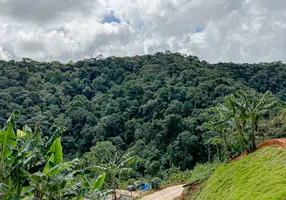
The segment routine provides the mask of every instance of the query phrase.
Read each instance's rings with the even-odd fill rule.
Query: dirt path
[[[184,185],[178,185],[170,187],[169,187],[165,189],[159,191],[147,196],[144,197],[140,200],[174,200],[174,198],[176,198],[180,196],[184,188],[182,186]]]

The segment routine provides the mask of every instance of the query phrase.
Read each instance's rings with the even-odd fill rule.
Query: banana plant
[[[62,195],[61,190],[65,188],[66,184],[73,179],[73,177],[76,173],[73,168],[78,165],[78,159],[75,159],[69,162],[63,162],[63,158],[61,142],[61,137],[55,139],[55,140],[51,146],[49,151],[47,153],[48,158],[44,168],[42,170],[29,175],[30,183],[30,187],[28,191],[33,193],[34,197],[41,199],[45,198],[50,200],[55,199],[62,199]]]
[[[11,196],[19,198],[22,190],[22,186],[25,180],[24,172],[22,170],[22,166],[24,164],[18,161],[24,158],[23,157],[21,152],[23,149],[23,145],[17,145],[27,139],[31,135],[27,134],[25,137],[25,134],[17,136],[15,128],[16,126],[16,119],[20,113],[16,111],[11,114],[4,127],[0,132],[0,195],[1,199],[5,199]],[[27,127],[24,128],[28,129]]]
[[[62,170],[71,165],[71,163],[67,164],[57,165],[62,163],[62,151],[60,141],[58,135],[62,132],[62,128],[58,128],[49,141],[48,138],[43,138],[41,131],[38,125],[36,125],[34,133],[28,126],[24,126],[22,130],[16,129],[16,120],[20,113],[16,111],[12,113],[0,133],[0,199],[24,199],[25,193],[29,193],[30,187],[28,187],[28,183],[35,177],[30,175],[38,171],[43,168],[49,176],[57,174],[58,170]],[[73,161],[74,164],[77,161]]]
[[[266,115],[270,113],[270,112],[273,108],[278,107],[282,105],[282,103],[278,101],[273,101],[269,103],[267,102],[268,100],[268,96],[272,93],[269,91],[265,92],[261,98],[259,99],[254,99],[252,100],[248,99],[247,95],[242,91],[240,91],[240,95],[241,95],[248,106],[247,105],[247,110],[251,124],[250,144],[250,148],[249,148],[251,152],[255,150],[256,148],[256,133],[258,129],[258,125],[260,120]]]
[[[77,200],[82,200],[86,198],[90,199],[91,200],[98,200],[102,198],[100,197],[104,197],[110,194],[113,194],[113,190],[100,190],[106,177],[106,173],[104,173],[98,176],[94,183],[91,183],[87,178],[85,174],[84,172],[81,177],[82,181],[73,186],[68,189],[64,190],[65,193],[69,200],[73,198]]]
[[[135,157],[128,154],[123,155],[118,151],[113,155],[107,153],[105,158],[100,157],[100,156],[93,152],[95,157],[99,160],[99,161],[98,165],[88,167],[87,169],[93,171],[99,171],[107,173],[111,178],[111,187],[113,191],[113,198],[117,200],[116,193],[116,178],[117,176],[120,180],[120,175],[125,172],[129,172],[132,170],[129,166],[135,161]]]
[[[59,136],[64,129],[60,127],[55,132],[51,138],[43,137],[40,129],[38,125],[36,125],[34,132],[28,126],[24,126],[22,130],[16,130],[16,120],[19,115],[19,112],[13,112],[0,132],[0,199],[26,199],[35,197],[39,199],[53,200],[72,199],[66,197],[70,195],[71,190],[67,190],[67,185],[71,185],[74,177],[78,175],[85,177],[85,174],[91,171],[87,169],[79,170],[74,169],[80,164],[77,158],[69,162],[63,162],[63,157],[61,139]],[[76,193],[75,197],[84,198],[86,195],[96,199],[99,196],[105,195],[109,193],[109,191],[101,192],[99,190],[105,178],[105,173],[104,176],[100,176],[94,184],[90,184],[86,178],[83,179],[83,185],[81,186],[79,191],[86,191],[80,196],[81,192]]]

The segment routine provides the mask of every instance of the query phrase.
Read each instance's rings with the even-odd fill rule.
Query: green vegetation
[[[256,142],[258,138],[257,132],[260,126],[259,122],[271,113],[272,109],[282,105],[279,101],[269,101],[268,96],[270,92],[268,91],[260,98],[255,97],[251,97],[247,95],[242,91],[237,91],[237,98],[232,94],[225,97],[225,101],[223,104],[219,104],[215,107],[211,108],[208,117],[208,121],[203,124],[203,126],[207,131],[208,142],[217,146],[217,154],[219,161],[221,152],[223,151],[223,157],[230,159],[235,157],[239,155],[244,151],[251,152],[255,151],[256,147]],[[221,147],[222,151],[219,151],[220,147]]]
[[[265,200],[272,200],[285,199],[286,195],[286,165],[285,167],[286,150],[279,150],[275,147],[265,147],[247,156],[240,160],[230,164],[226,164],[218,168],[214,173],[202,186],[195,197],[192,199],[201,200],[210,200],[208,199],[219,200],[223,199],[226,200],[254,199]]]
[[[155,178],[150,181],[151,187],[153,189],[159,189],[161,185],[162,180],[159,178]]]
[[[193,170],[192,170],[188,180],[188,183],[190,183],[198,181],[201,183],[207,180],[218,167],[222,165],[222,163],[218,162],[215,162],[211,163],[197,164]]]
[[[89,197],[93,199],[111,192],[115,193],[116,188],[124,189],[128,185],[141,181],[149,182],[155,188],[177,183],[199,181],[204,182],[221,162],[225,162],[245,152],[255,152],[256,144],[268,138],[285,137],[285,110],[279,109],[286,99],[286,65],[281,62],[250,64],[221,63],[211,64],[200,60],[195,56],[167,52],[150,55],[127,57],[92,58],[73,63],[39,62],[25,58],[21,62],[9,61],[0,61],[0,124],[4,124],[9,115],[14,112],[0,133],[1,154],[0,161],[0,194],[5,198],[10,195],[20,197],[32,195],[44,199],[56,199]],[[19,126],[24,128],[20,131],[16,129],[16,119]],[[102,183],[105,193],[99,190]],[[30,128],[36,124],[34,131]],[[21,115],[14,111],[19,110]]]
[[[80,157],[99,142],[110,140],[120,151],[132,150],[138,158],[135,168],[138,175],[156,177],[161,171],[169,168],[174,165],[182,170],[191,169],[199,162],[212,161],[217,151],[218,141],[209,142],[209,135],[202,125],[207,120],[208,108],[213,107],[223,102],[226,95],[242,90],[249,96],[259,96],[269,90],[273,92],[273,96],[282,101],[286,100],[286,91],[284,81],[286,77],[286,65],[280,62],[252,64],[244,64],[224,63],[210,64],[204,61],[200,61],[196,56],[192,56],[166,52],[150,55],[127,57],[92,58],[77,62],[64,64],[57,62],[39,62],[25,58],[21,62],[11,61],[0,61],[0,124],[3,124],[13,110],[17,110],[21,112],[18,122],[21,126],[39,124],[45,135],[50,137],[54,130],[52,124],[66,127],[61,137],[64,155],[72,160],[76,156]],[[221,161],[226,156],[221,155]]]
[[[20,112],[13,112],[4,127],[0,132],[0,155],[1,159],[0,166],[0,198],[5,200],[8,199],[22,199],[33,198],[50,200],[81,199],[88,197],[91,199],[96,199],[111,192],[103,193],[99,190],[102,185],[105,178],[105,174],[99,175],[96,181],[91,184],[86,178],[86,176],[92,168],[79,169],[79,160],[75,159],[69,162],[63,162],[62,148],[60,135],[63,129],[58,127],[50,139],[43,137],[41,132],[38,126],[36,126],[34,132],[28,126],[24,126],[22,130],[16,129],[16,122]],[[74,178],[80,175],[80,179],[77,183]]]

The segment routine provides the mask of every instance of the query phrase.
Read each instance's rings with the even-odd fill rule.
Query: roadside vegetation
[[[218,168],[210,178],[204,183],[203,183],[198,192],[192,199],[197,200],[207,200],[211,199],[215,200],[219,200],[223,199],[228,200],[251,199],[267,200],[274,199],[281,200],[285,199],[286,193],[286,168],[285,163],[286,153],[286,149],[277,150],[277,147],[265,147],[249,155],[240,160],[230,164],[225,164]]]

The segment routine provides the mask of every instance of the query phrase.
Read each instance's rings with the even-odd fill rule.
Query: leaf
[[[106,175],[106,173],[102,173],[104,174],[101,174],[93,184],[92,183],[91,189],[94,190],[98,190],[102,185],[105,179]]]
[[[135,157],[130,157],[128,158],[127,158],[121,162],[118,166],[118,168],[123,167],[127,165],[128,165],[132,164],[135,160]]]
[[[70,163],[61,163],[63,164],[59,164],[53,167],[46,173],[48,177],[49,176],[54,176],[56,175],[65,169],[72,167],[72,164]]]
[[[10,120],[8,123],[7,132],[4,128],[0,133],[0,143],[2,143],[2,153],[1,151],[2,156],[2,160],[3,160],[11,155],[13,151],[12,152],[12,147],[16,147],[16,141],[17,137],[16,136],[13,132],[13,126]]]
[[[3,183],[0,183],[0,197],[2,197],[2,198],[10,193],[10,187],[7,185]]]
[[[90,188],[90,183],[84,174],[83,176],[84,181],[83,186],[85,188]]]
[[[40,172],[37,172],[33,173],[31,176],[30,174],[30,179],[35,182],[39,182],[39,180],[41,180],[44,176],[45,178],[46,174]]]
[[[108,169],[108,168],[103,166],[97,165],[98,166],[94,166],[85,168],[85,171],[107,171]]]
[[[62,148],[61,143],[61,139],[60,137],[56,139],[53,143],[48,153],[53,153],[54,155],[54,160],[52,162],[56,165],[62,163],[63,159]]]
[[[54,158],[54,154],[53,153],[47,162],[44,168],[43,173],[46,174],[47,174],[50,169],[54,166],[53,163]]]
[[[17,130],[17,137],[24,137],[25,135],[26,134],[22,131],[18,129]]]
[[[33,134],[31,128],[26,125],[23,127],[23,132],[25,133],[25,137],[26,137],[28,141],[31,141],[33,137]]]

